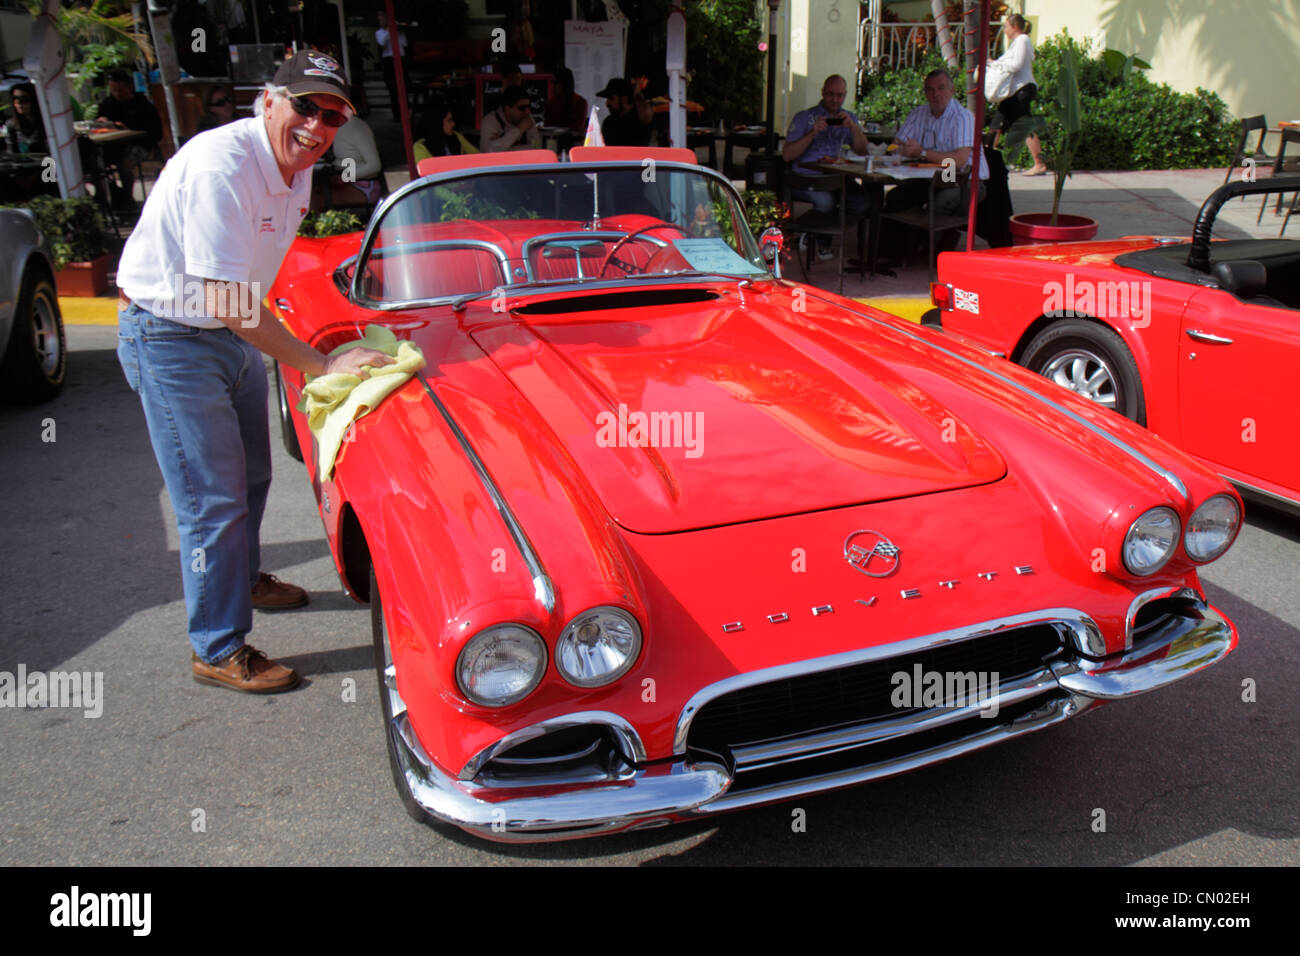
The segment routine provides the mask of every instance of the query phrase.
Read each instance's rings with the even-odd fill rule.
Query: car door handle
[[[283,312],[292,314],[293,310],[292,306],[288,300],[282,297],[280,297],[275,300],[275,305]]]
[[[1201,330],[1193,329],[1188,329],[1186,334],[1195,340],[1208,343],[1221,344],[1232,344],[1234,340],[1231,338],[1215,335]]]

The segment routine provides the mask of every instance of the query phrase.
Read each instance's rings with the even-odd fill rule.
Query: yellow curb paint
[[[118,299],[103,297],[59,297],[58,302],[65,325],[83,325],[116,326]]]
[[[927,298],[915,297],[866,297],[855,299],[858,301],[911,322],[920,323],[922,315],[933,307],[931,301]]]

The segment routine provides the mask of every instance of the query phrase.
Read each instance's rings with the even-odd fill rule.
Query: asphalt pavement
[[[0,550],[0,672],[71,670],[103,674],[102,716],[65,709],[0,707],[0,865],[563,864],[678,865],[893,864],[1300,865],[1300,697],[1300,521],[1255,507],[1235,549],[1203,573],[1209,595],[1241,628],[1241,645],[1226,661],[1171,688],[1099,710],[1054,728],[902,777],[696,824],[561,844],[506,846],[414,823],[403,812],[389,775],[372,664],[368,610],[341,594],[304,469],[275,444],[276,471],[263,532],[264,568],[309,589],[312,604],[300,611],[258,615],[251,642],[305,674],[304,687],[289,694],[256,698],[192,682],[173,518],[149,444],[140,406],[117,366],[112,328],[72,327],[69,384],[53,404],[28,408],[0,406]],[[795,809],[804,810],[806,830],[791,827]]]

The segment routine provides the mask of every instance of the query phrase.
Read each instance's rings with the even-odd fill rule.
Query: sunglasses
[[[301,116],[308,118],[315,116],[319,113],[321,122],[325,125],[332,128],[340,127],[346,123],[349,117],[346,113],[337,110],[322,108],[313,101],[297,96],[290,96],[290,101],[295,111]]]
[[[12,98],[14,103],[24,102],[22,103],[32,102],[32,98],[30,96],[22,95],[14,95]]]
[[[227,98],[223,98],[210,101],[210,106],[214,107],[218,107],[226,105],[231,101]]]

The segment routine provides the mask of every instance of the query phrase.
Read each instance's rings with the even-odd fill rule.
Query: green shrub
[[[1069,45],[1076,50],[1078,84],[1083,122],[1081,142],[1072,164],[1075,169],[1133,170],[1226,167],[1231,160],[1240,127],[1218,94],[1198,88],[1195,93],[1181,93],[1150,80],[1141,69],[1117,70],[1114,51],[1094,51],[1089,41],[1077,41],[1064,32],[1044,40],[1036,49],[1033,69],[1038,88],[1032,111],[1047,121],[1045,140],[1061,137],[1061,128],[1055,105],[1062,52]],[[916,69],[894,71],[868,79],[854,110],[862,120],[898,125],[913,108],[924,103],[923,84],[925,72],[943,65],[941,56],[933,50]],[[1009,164],[1028,164],[1028,153],[1022,150],[1006,158]],[[964,74],[958,77],[955,97],[964,102]]]
[[[71,262],[90,261],[108,253],[107,234],[95,200],[85,197],[63,199],[40,195],[21,205],[30,210],[38,227],[49,243],[56,270],[62,270]]]
[[[329,209],[323,211],[307,214],[300,226],[296,235],[311,238],[322,238],[361,230],[364,225],[361,219],[354,213],[345,209]]]

